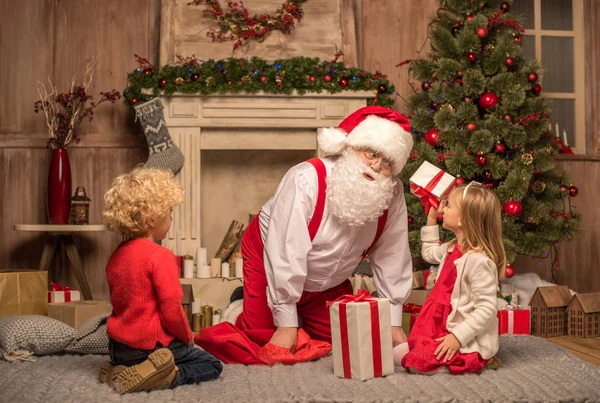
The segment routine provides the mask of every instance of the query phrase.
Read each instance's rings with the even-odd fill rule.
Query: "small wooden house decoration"
[[[183,296],[182,301],[182,305],[190,326],[191,327],[193,323],[192,307],[194,300],[193,289],[191,284],[182,284]]]
[[[566,309],[570,302],[572,297],[568,287],[566,286],[548,286],[546,287],[538,287],[531,299],[529,305],[531,308],[531,334],[540,337],[554,337],[567,335],[568,319]]]
[[[581,337],[583,338],[600,337],[600,292],[592,293],[576,294],[572,299],[567,309],[568,315],[568,332],[569,336]]]

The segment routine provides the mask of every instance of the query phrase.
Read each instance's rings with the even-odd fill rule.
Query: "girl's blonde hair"
[[[463,240],[460,246],[463,251],[471,250],[478,251],[484,251],[497,267],[498,279],[502,280],[505,274],[506,260],[506,255],[503,243],[501,211],[500,201],[494,192],[487,188],[475,183],[468,185],[460,185],[452,191],[453,196],[463,199],[460,203],[460,217],[463,233]]]
[[[121,175],[114,179],[111,187],[106,193],[104,197],[105,204],[103,214],[104,220],[109,230],[133,238],[147,235],[147,224],[151,225],[167,216],[170,212],[171,208],[183,201],[183,190],[170,171],[138,167],[129,173]]]

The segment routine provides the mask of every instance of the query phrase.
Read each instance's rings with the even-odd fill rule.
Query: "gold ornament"
[[[532,154],[526,153],[524,153],[521,157],[521,159],[525,165],[529,165],[533,162],[534,158]]]
[[[247,83],[251,82],[252,80],[250,76],[248,75],[246,75],[242,77],[242,82]]]
[[[487,44],[489,45],[485,45],[484,49],[484,53],[486,56],[490,56],[493,52],[495,48],[496,47],[492,44]]]
[[[281,85],[283,80],[285,76],[285,71],[281,71],[281,73],[277,73],[275,79],[276,83],[280,85]]]
[[[537,194],[544,192],[544,191],[546,188],[546,184],[542,182],[538,181],[534,181],[532,185],[532,191]]]
[[[450,104],[445,104],[440,108],[448,109],[449,111],[453,111],[456,109]]]
[[[214,77],[210,76],[208,77],[207,77],[205,81],[206,83],[206,85],[213,85],[215,81]]]
[[[175,81],[176,85],[180,85],[184,83],[186,81],[181,77],[177,77]]]

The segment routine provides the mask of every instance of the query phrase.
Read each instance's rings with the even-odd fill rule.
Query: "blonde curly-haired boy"
[[[172,208],[183,201],[183,190],[170,171],[137,167],[131,172],[117,177],[104,197],[105,205],[103,216],[108,229],[123,236],[126,240],[120,243],[107,262],[106,273],[113,310],[107,322],[107,329],[111,362],[104,362],[100,370],[99,381],[111,384],[118,393],[125,393],[172,387],[183,384],[190,384],[217,378],[222,370],[221,362],[208,353],[193,346],[191,330],[181,304],[182,290],[179,280],[179,271],[173,253],[157,243],[166,237],[172,221]]]

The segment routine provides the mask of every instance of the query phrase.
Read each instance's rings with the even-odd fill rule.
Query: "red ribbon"
[[[57,283],[51,282],[52,291],[48,291],[48,302],[52,302],[52,298],[51,294],[54,292],[59,291],[63,291],[65,296],[65,302],[71,302],[71,295],[70,290],[71,292],[71,287],[67,286],[61,286],[61,285]]]
[[[427,287],[427,279],[430,273],[430,270],[428,269],[423,271],[423,279],[424,287],[423,287],[426,291]]]
[[[411,303],[406,303],[408,304],[404,304],[402,310],[405,313],[420,313],[422,306]]]
[[[412,193],[418,196],[425,209],[425,214],[428,214],[430,207],[437,209],[439,206],[439,200],[431,193],[443,177],[445,173],[443,170],[440,170],[431,180],[424,188],[413,183],[410,183],[410,186]]]
[[[354,295],[346,294],[331,302],[327,302],[328,307],[334,303],[339,302],[339,309],[342,353],[342,359],[344,374],[344,378],[351,378],[350,352],[349,347],[348,326],[346,305],[349,303],[368,302],[370,306],[371,325],[372,333],[372,348],[374,371],[374,377],[382,377],[382,359],[381,346],[380,327],[378,309],[378,303],[376,299],[371,296],[367,290],[360,290]]]

